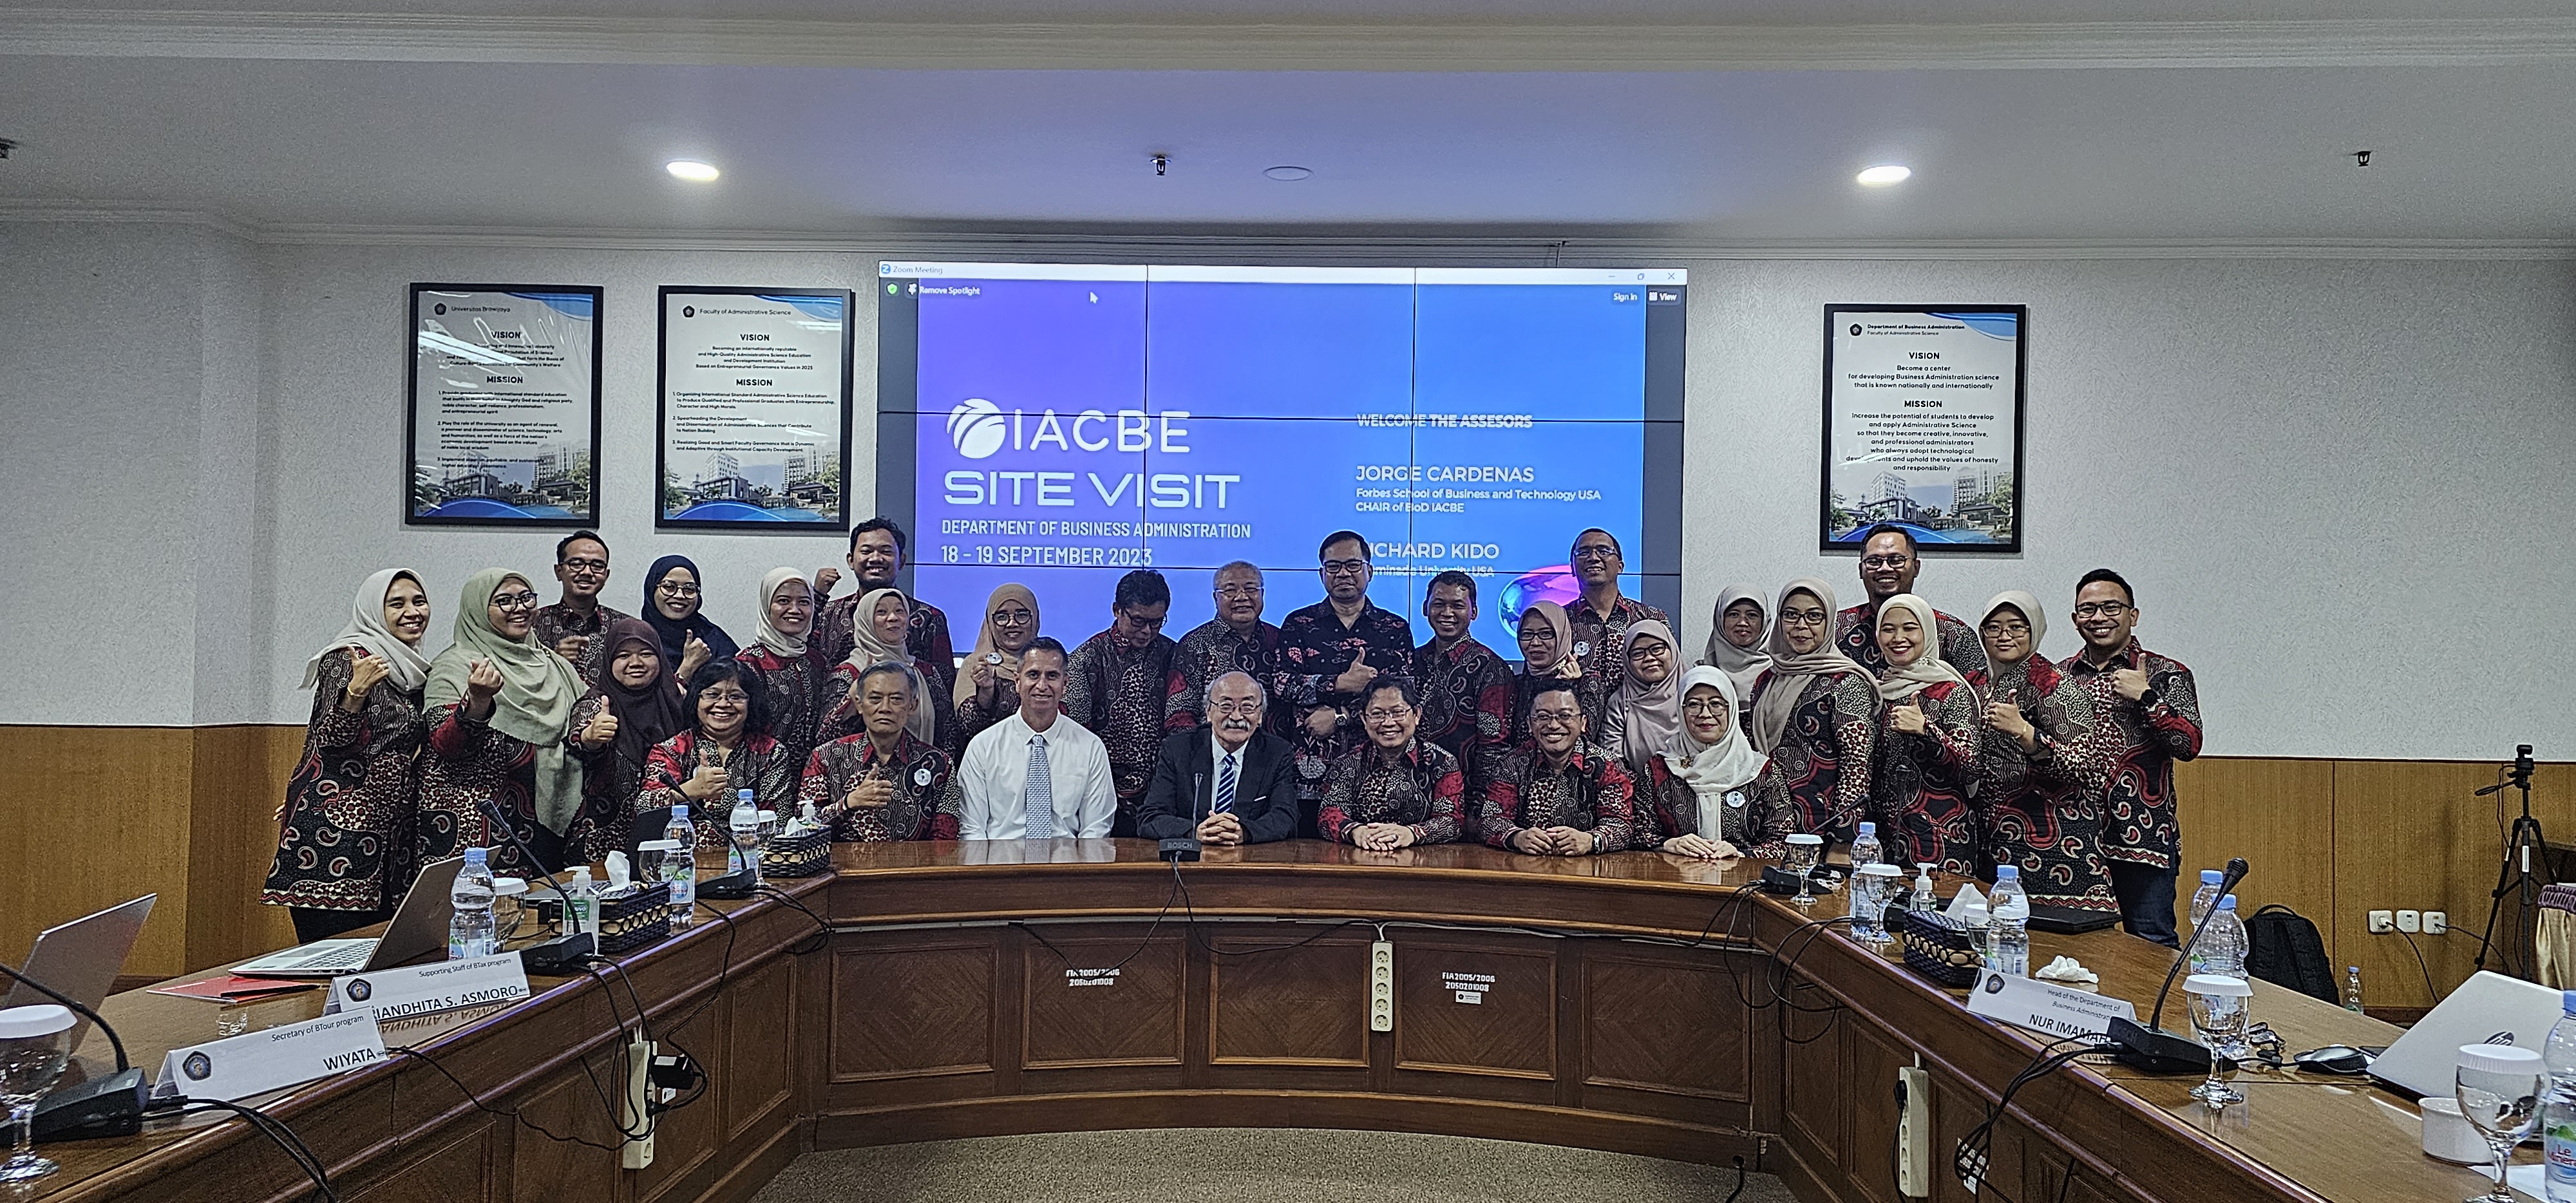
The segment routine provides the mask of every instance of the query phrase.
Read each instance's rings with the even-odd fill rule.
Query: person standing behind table
[[[1204,845],[1225,846],[1276,841],[1295,835],[1298,816],[1293,745],[1265,728],[1266,693],[1254,677],[1243,670],[1227,670],[1210,683],[1206,697],[1207,725],[1172,732],[1160,744],[1153,780],[1140,813],[1138,835],[1157,840],[1194,835]]]
[[[1968,676],[1984,698],[1977,798],[1988,861],[2018,866],[2022,886],[2034,904],[2114,912],[2119,908],[2100,849],[2102,779],[2092,696],[2038,652],[2046,627],[2035,596],[2009,589],[1988,602],[1978,623],[1990,669]]]
[[[1456,842],[1464,834],[1464,776],[1454,757],[1440,747],[1415,738],[1420,714],[1411,683],[1393,676],[1372,680],[1361,694],[1361,717],[1368,742],[1333,761],[1318,822],[1323,838],[1371,851],[1392,851],[1409,846]]]
[[[1361,694],[1378,678],[1405,679],[1413,647],[1409,626],[1401,616],[1376,606],[1366,593],[1373,577],[1370,546],[1357,532],[1345,530],[1328,535],[1319,547],[1319,573],[1327,598],[1291,613],[1281,625],[1284,673],[1279,704],[1296,710],[1302,836],[1314,838],[1330,765],[1369,741],[1359,714]]]
[[[1526,733],[1535,694],[1553,683],[1572,683],[1587,717],[1604,712],[1608,700],[1597,696],[1597,683],[1586,677],[1571,650],[1573,643],[1570,624],[1562,607],[1552,601],[1533,601],[1520,615],[1517,626],[1522,665],[1515,679],[1511,729],[1517,733]]]
[[[585,806],[567,836],[567,847],[584,863],[605,858],[607,852],[627,847],[635,796],[639,793],[652,748],[687,726],[681,690],[661,659],[659,634],[640,619],[618,618],[599,638],[610,654],[605,673],[573,710],[574,747],[583,764]]]
[[[1603,732],[1608,701],[1627,679],[1623,657],[1626,633],[1634,623],[1651,620],[1670,626],[1668,614],[1655,607],[1620,594],[1620,575],[1624,570],[1624,554],[1615,537],[1598,527],[1579,532],[1568,554],[1582,593],[1566,610],[1573,642],[1570,650],[1594,688],[1586,698],[1587,729]]]
[[[953,675],[951,692],[957,721],[953,738],[962,744],[1019,708],[1015,684],[1019,655],[1040,632],[1041,614],[1033,592],[1022,584],[1006,583],[993,590],[985,606],[983,622],[972,650]]]
[[[1652,760],[1637,803],[1634,845],[1701,859],[1725,859],[1743,856],[1778,858],[1787,854],[1786,836],[1796,832],[1797,809],[1769,760],[1754,749],[1736,716],[1741,710],[1731,677],[1718,667],[1703,665],[1688,670],[1682,677],[1682,725],[1676,737]]]
[[[522,574],[489,567],[472,575],[462,588],[452,644],[432,661],[423,696],[429,755],[425,758],[414,852],[420,864],[458,854],[464,847],[487,847],[495,874],[544,876],[564,864],[564,840],[586,801],[582,765],[570,746],[573,710],[586,691],[570,662],[533,641],[532,616],[540,600]],[[503,815],[516,842],[491,824],[494,807]]]
[[[1585,740],[1579,694],[1567,683],[1545,686],[1533,700],[1531,734],[1499,759],[1478,803],[1481,837],[1491,846],[1532,855],[1582,855],[1618,851],[1628,845],[1634,831],[1634,783],[1615,757]]]
[[[859,612],[867,621],[854,631],[854,642],[846,658],[832,668],[828,684],[829,694],[837,699],[822,720],[819,739],[825,742],[858,732],[861,674],[881,664],[899,665],[912,679],[912,709],[906,727],[915,738],[945,750],[964,742],[955,738],[955,715],[946,691],[947,675],[931,678],[930,670],[915,661],[905,642],[910,608],[904,594],[892,588],[879,588],[861,596]]]
[[[1876,639],[1877,608],[1895,595],[1912,593],[1922,565],[1913,536],[1898,525],[1882,524],[1872,527],[1865,536],[1858,567],[1868,600],[1864,604],[1843,610],[1836,616],[1835,639],[1845,654],[1874,672],[1885,664]],[[1983,651],[1976,632],[1960,619],[1934,610],[1939,639],[1939,657],[1964,674],[1985,668]]]
[[[430,662],[417,649],[431,619],[431,606],[415,573],[390,568],[373,574],[358,588],[350,619],[327,647],[308,661],[302,685],[315,693],[303,753],[286,791],[275,858],[260,895],[263,904],[288,907],[301,944],[384,920],[409,884],[409,826],[415,804],[417,756],[425,734],[418,709]]]
[[[753,790],[756,809],[777,812],[782,818],[794,812],[801,765],[790,762],[783,746],[763,730],[769,718],[759,680],[735,660],[710,661],[690,678],[681,706],[690,724],[651,748],[641,789],[633,801],[633,812],[689,804],[701,847],[721,848],[730,844],[729,818],[743,788]]]
[[[1830,842],[1848,843],[1869,811],[1879,703],[1871,673],[1830,644],[1835,595],[1820,579],[1796,578],[1782,588],[1769,647],[1772,663],[1758,680],[1749,735],[1778,772],[1798,812],[1796,830],[1822,835]]]
[[[756,597],[757,625],[753,644],[737,651],[733,659],[753,675],[763,696],[767,734],[778,740],[790,764],[801,766],[816,747],[832,738],[822,730],[839,697],[830,677],[831,663],[821,658],[810,637],[814,611],[812,588],[793,567],[779,566],[763,574]]]
[[[851,531],[847,561],[857,582],[854,596],[822,604],[813,633],[826,660],[836,662],[847,659],[854,643],[860,602],[873,590],[893,588],[905,561],[907,539],[902,527],[887,517],[876,516],[856,524]],[[907,598],[906,646],[912,663],[926,672],[935,672],[944,687],[955,661],[948,619],[938,607],[917,598]],[[816,573],[816,597],[828,597],[841,574],[827,566]]]
[[[968,840],[1108,837],[1117,807],[1105,745],[1087,729],[1062,717],[1061,700],[1067,687],[1067,652],[1059,641],[1041,635],[1022,652],[1018,689],[1022,706],[1016,714],[986,729],[967,745],[942,808],[957,816],[959,838]]]
[[[1633,779],[1643,779],[1650,771],[1650,763],[1680,730],[1680,698],[1677,648],[1668,626],[1659,620],[1643,620],[1628,627],[1620,654],[1624,675],[1618,692],[1605,709],[1605,720],[1594,742],[1620,762]]]
[[[1064,714],[1101,737],[1107,749],[1119,805],[1112,834],[1122,838],[1136,836],[1137,810],[1144,800],[1166,725],[1166,706],[1177,644],[1161,634],[1171,602],[1168,584],[1158,572],[1143,568],[1123,574],[1114,589],[1112,625],[1075,648],[1068,659]]]
[[[600,639],[609,623],[628,616],[598,602],[610,575],[609,552],[604,540],[595,531],[581,530],[563,538],[556,546],[555,577],[561,585],[560,600],[539,609],[531,622],[535,641],[572,661],[586,684],[597,686],[610,654]]]
[[[1750,586],[1736,585],[1725,588],[1713,607],[1712,629],[1698,664],[1718,668],[1731,678],[1735,694],[1747,709],[1736,717],[1739,724],[1749,716],[1750,700],[1762,671],[1769,666],[1769,656],[1765,647],[1769,625],[1763,596]]]
[[[665,662],[675,665],[675,676],[683,682],[693,680],[698,667],[710,661],[730,658],[740,649],[730,635],[703,614],[703,583],[696,566],[687,556],[669,555],[655,560],[648,572],[645,584],[646,607],[643,617],[660,635]]]
[[[798,801],[814,806],[817,823],[829,829],[835,842],[871,842],[958,838],[957,816],[940,808],[953,774],[953,763],[945,753],[909,733],[908,719],[918,702],[912,695],[912,677],[891,662],[873,666],[859,677],[858,708],[864,731],[816,747],[804,766]]]
[[[1266,582],[1260,568],[1240,559],[1217,569],[1212,587],[1215,617],[1180,638],[1174,658],[1175,667],[1166,704],[1168,730],[1181,730],[1200,726],[1208,684],[1229,670],[1249,673],[1268,693],[1279,693],[1285,665],[1280,628],[1263,620]],[[1267,707],[1267,730],[1293,741],[1297,729],[1295,706],[1275,701]]]
[[[1480,610],[1476,582],[1467,573],[1451,570],[1433,577],[1422,608],[1434,637],[1414,650],[1410,671],[1422,700],[1422,717],[1416,734],[1457,757],[1466,776],[1467,798],[1479,799],[1492,762],[1510,749],[1517,733],[1512,723],[1515,700],[1515,678],[1504,660],[1470,633]]]
[[[2177,943],[2173,906],[2179,840],[2172,764],[2198,757],[2204,732],[2192,672],[2180,662],[2145,650],[2132,633],[2140,618],[2133,591],[2121,575],[2105,567],[2088,573],[2079,581],[2073,618],[2086,647],[2058,665],[2093,696],[2106,778],[2103,795],[2103,851],[2128,932],[2171,946]]]
[[[1946,872],[1975,876],[1980,870],[1978,830],[1971,802],[1977,782],[1982,708],[1976,691],[1956,668],[1939,657],[1934,644],[1934,612],[1929,603],[1912,594],[1898,594],[1877,606],[1878,640],[1885,662],[1876,691],[1885,705],[1880,712],[1876,763],[1872,771],[1873,805],[1886,846],[1902,852],[1904,863],[1931,863]]]

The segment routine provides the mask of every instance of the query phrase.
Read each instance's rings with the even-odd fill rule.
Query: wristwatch
[[[2150,707],[2156,704],[2160,699],[2160,694],[2154,687],[2150,686],[2141,693],[2137,701],[2141,707]]]

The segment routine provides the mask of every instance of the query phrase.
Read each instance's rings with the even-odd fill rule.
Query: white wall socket
[[[2448,932],[2447,914],[2441,911],[2424,911],[2421,917],[2423,933],[2438,935]]]
[[[2404,933],[2415,933],[2421,931],[2421,915],[2417,910],[2401,909],[2395,912],[2394,920],[2397,930]]]
[[[2388,934],[2394,931],[2394,913],[2389,910],[2372,910],[2367,913],[2367,929],[2370,934]]]

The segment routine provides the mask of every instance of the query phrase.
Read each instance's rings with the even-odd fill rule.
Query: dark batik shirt
[[[1949,681],[1927,687],[1915,695],[1928,723],[1921,734],[1898,731],[1891,721],[1892,706],[1878,710],[1877,754],[1871,777],[1872,809],[1882,840],[1900,864],[1931,863],[1944,872],[1974,876],[1980,871],[1977,825],[1971,802],[1977,781],[1981,709],[1976,689]]]
[[[2197,758],[2202,744],[2203,730],[2192,672],[2179,662],[2147,651],[2134,639],[2105,666],[2096,669],[2079,653],[2061,662],[2059,668],[2088,690],[2094,701],[2106,779],[2103,796],[2104,854],[2106,858],[2163,869],[2174,867],[2179,854],[2179,829],[2175,806],[2173,763]],[[2113,671],[2132,668],[2146,672],[2157,699],[2149,706],[2119,696],[2113,684]]]
[[[1870,785],[1877,738],[1878,696],[1868,675],[1846,671],[1827,675],[1802,676],[1803,690],[1778,746],[1766,751],[1798,812],[1797,830],[1823,836],[1829,842],[1848,843],[1857,832],[1857,823],[1870,817]],[[1781,679],[1768,669],[1756,680],[1756,699]]]
[[[915,664],[916,686],[921,695],[915,706],[932,714],[933,745],[950,754],[952,763],[961,752],[965,741],[958,733],[959,716],[951,698],[952,670],[935,675]],[[818,728],[816,746],[865,731],[864,721],[854,708],[841,709],[856,688],[860,669],[844,660],[833,665],[826,681],[823,717]]]
[[[1672,625],[1664,611],[1633,598],[1620,596],[1606,615],[1596,613],[1581,596],[1565,606],[1575,647],[1574,654],[1592,688],[1584,697],[1587,733],[1601,732],[1609,701],[1625,679],[1625,635],[1638,622],[1652,620]],[[1681,650],[1677,645],[1672,651],[1678,664]]]
[[[565,636],[585,636],[588,640],[581,657],[572,662],[584,684],[596,685],[608,663],[613,650],[601,637],[608,623],[630,617],[603,604],[595,606],[593,612],[585,617],[559,602],[539,608],[532,621],[532,631],[536,642],[551,652]]]
[[[940,608],[906,594],[909,610],[906,647],[924,674],[946,682],[956,667],[948,622]],[[808,639],[808,650],[829,665],[845,661],[855,647],[854,616],[858,601],[873,590],[862,587],[851,595],[826,602],[819,607],[813,629]]]
[[[1151,779],[1165,729],[1167,703],[1177,644],[1158,633],[1146,647],[1133,653],[1120,648],[1109,631],[1103,631],[1084,641],[1067,659],[1063,714],[1100,737],[1106,748],[1120,810],[1131,811],[1141,802]]]
[[[1351,829],[1372,823],[1397,823],[1411,828],[1416,846],[1459,841],[1463,830],[1464,778],[1455,758],[1439,747],[1416,740],[1410,742],[1393,765],[1387,764],[1373,744],[1365,745],[1333,761],[1317,826],[1326,840],[1348,842]]]
[[[1970,679],[1989,700],[2013,704],[2034,728],[2038,750],[2026,754],[2018,740],[1997,730],[1982,729],[1977,800],[1987,857],[1993,864],[2015,864],[2032,903],[2116,912],[2118,905],[2101,852],[2101,795],[2103,780],[2091,694],[2043,658],[2034,656],[1994,672],[1972,674]]]
[[[778,741],[790,764],[801,765],[814,748],[829,740],[823,730],[827,716],[838,707],[844,695],[836,690],[830,673],[835,662],[823,659],[810,641],[804,656],[785,657],[758,642],[740,649],[733,659],[753,675],[763,692],[768,725],[765,732]]]
[[[1836,617],[1836,645],[1849,657],[1877,673],[1886,667],[1885,657],[1875,638],[1876,604],[1864,604],[1840,611]],[[1941,658],[1963,675],[1984,670],[1987,666],[1981,640],[1973,628],[1936,608],[1934,612]]]
[[[1243,671],[1259,682],[1269,697],[1265,727],[1280,737],[1293,739],[1301,708],[1288,703],[1281,628],[1261,621],[1250,636],[1242,635],[1220,620],[1213,619],[1188,632],[1177,644],[1166,704],[1166,730],[1184,730],[1205,725],[1206,688],[1210,681],[1231,671]]]
[[[410,884],[410,826],[415,808],[417,758],[426,733],[419,712],[420,690],[404,691],[388,679],[373,685],[355,714],[341,708],[353,673],[354,653],[343,648],[322,657],[303,754],[288,785],[277,850],[260,898],[266,904],[326,910],[369,911],[394,906]]]
[[[1346,628],[1327,600],[1293,611],[1281,625],[1283,678],[1272,708],[1289,710],[1296,749],[1301,800],[1319,799],[1324,793],[1329,766],[1368,742],[1360,721],[1360,695],[1337,691],[1334,682],[1363,651],[1380,678],[1403,677],[1409,672],[1413,647],[1409,625],[1402,617],[1366,601],[1356,621]],[[1331,736],[1317,737],[1305,726],[1307,712],[1318,706],[1334,707],[1344,715]]]
[[[1493,762],[1507,751],[1521,730],[1513,725],[1517,680],[1501,657],[1472,637],[1465,637],[1444,652],[1438,649],[1435,640],[1415,648],[1410,668],[1423,706],[1416,737],[1437,744],[1458,758],[1466,774],[1470,800],[1481,796],[1482,785]]]
[[[1587,723],[1596,722],[1595,714],[1606,713],[1607,698],[1601,694],[1598,683],[1588,677],[1562,678],[1531,675],[1524,664],[1524,670],[1513,678],[1514,694],[1509,728],[1515,739],[1526,738],[1530,730],[1530,717],[1535,697],[1543,689],[1573,685],[1580,709],[1587,717]],[[1588,740],[1599,733],[1598,726],[1587,726],[1585,736]]]
[[[848,808],[828,820],[835,842],[871,842],[957,838],[957,816],[939,809],[953,773],[953,762],[944,751],[899,732],[893,754],[882,757],[867,734],[854,735],[818,746],[805,763],[798,798],[829,817],[829,809],[843,804],[862,779],[872,772],[883,771],[894,784],[894,799],[882,808]]]
[[[1772,762],[1767,762],[1751,782],[1720,795],[1716,830],[1703,829],[1698,791],[1674,773],[1668,761],[1659,754],[1649,762],[1649,779],[1641,784],[1633,846],[1644,849],[1658,849],[1665,841],[1693,833],[1713,842],[1724,841],[1748,856],[1775,860],[1787,854],[1786,836],[1798,832],[1798,811]]]
[[[1597,746],[1578,744],[1564,765],[1551,768],[1544,750],[1526,739],[1499,756],[1480,802],[1478,828],[1486,844],[1511,851],[1510,837],[1528,828],[1567,827],[1593,833],[1595,853],[1615,852],[1629,846],[1635,829],[1633,780],[1620,763]]]
[[[468,716],[462,701],[429,709],[423,716],[428,754],[422,758],[421,797],[413,828],[414,863],[424,864],[458,854],[466,846],[489,848],[489,863],[496,875],[545,876],[547,869],[529,863],[517,844],[524,841],[533,850],[564,846],[563,839],[541,825],[535,813],[536,747]],[[592,802],[587,792],[566,831],[588,830],[597,820],[586,812]],[[487,799],[503,814],[519,841],[492,830]],[[567,755],[573,754],[569,722],[562,742]]]
[[[638,811],[684,804],[691,806],[692,820],[701,848],[730,846],[730,816],[741,789],[753,788],[755,808],[774,811],[783,818],[795,813],[799,766],[789,763],[780,742],[759,732],[746,733],[730,753],[699,737],[695,730],[685,730],[656,745],[648,756],[646,772],[632,809]],[[728,781],[724,794],[692,802],[678,788],[703,764],[724,769]]]

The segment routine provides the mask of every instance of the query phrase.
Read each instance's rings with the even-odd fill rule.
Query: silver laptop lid
[[[26,976],[95,1010],[106,999],[158,896],[149,894],[40,932],[22,970]],[[0,1009],[47,1003],[52,1000],[23,983],[13,983]],[[73,1037],[76,1046],[85,1033],[87,1020],[82,1020]]]
[[[361,971],[373,971],[399,966],[446,949],[453,908],[453,882],[464,861],[460,855],[425,864],[410,887]]]
[[[2452,1094],[2459,1047],[2482,1043],[2507,1044],[2539,1051],[2563,1012],[2561,991],[2484,970],[2468,979],[2374,1060],[2369,1073],[2379,1080],[2419,1096]]]

